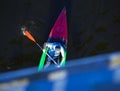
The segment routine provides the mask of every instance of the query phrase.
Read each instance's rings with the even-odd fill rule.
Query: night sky
[[[20,27],[24,25],[28,26],[31,32],[37,40],[40,45],[43,46],[43,43],[46,42],[50,31],[54,23],[64,6],[66,6],[67,11],[68,31],[68,36],[69,38],[68,43],[67,58],[68,60],[86,57],[100,54],[116,52],[116,51],[120,51],[120,42],[119,44],[120,38],[120,9],[119,0],[1,0],[0,7],[0,31],[1,29],[0,38],[1,43],[0,46],[0,72],[5,72],[7,71],[20,69],[35,66],[37,66],[42,52],[38,47],[24,36],[22,34]]]

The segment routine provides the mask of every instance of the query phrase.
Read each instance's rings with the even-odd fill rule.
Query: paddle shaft
[[[40,45],[36,42],[35,42],[38,47],[51,59],[57,66],[58,64],[56,62],[48,53],[44,51]]]

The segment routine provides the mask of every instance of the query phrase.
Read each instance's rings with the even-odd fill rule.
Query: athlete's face
[[[55,51],[55,53],[60,53],[60,49],[56,48]]]

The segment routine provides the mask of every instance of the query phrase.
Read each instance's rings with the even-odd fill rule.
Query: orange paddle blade
[[[28,37],[28,38],[34,42],[36,42],[34,38],[30,33],[29,31],[25,30],[23,32],[24,35]]]

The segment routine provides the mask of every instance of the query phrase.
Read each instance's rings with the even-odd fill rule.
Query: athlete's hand
[[[43,47],[46,48],[46,43],[44,43]]]
[[[58,65],[56,66],[59,68],[62,66]]]

